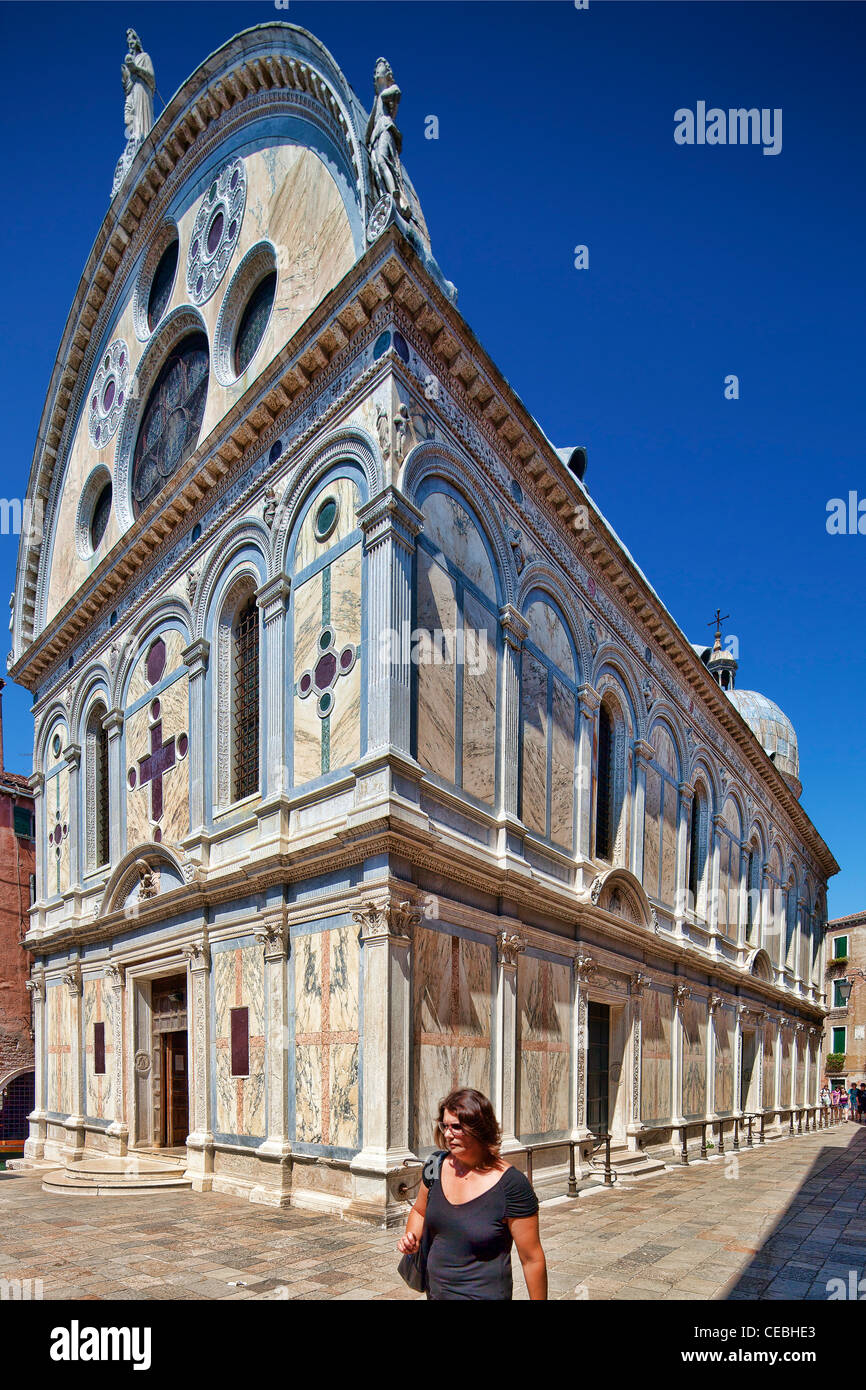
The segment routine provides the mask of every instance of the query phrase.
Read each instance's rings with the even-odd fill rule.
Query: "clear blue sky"
[[[328,46],[364,103],[369,105],[375,59],[385,53],[401,86],[405,162],[422,200],[438,262],[459,288],[462,313],[553,442],[588,445],[588,488],[686,633],[699,642],[718,603],[740,643],[739,685],[776,699],[798,728],[804,805],[843,867],[831,886],[831,916],[866,907],[866,857],[863,832],[866,536],[828,536],[826,502],[853,489],[864,497],[864,109],[862,81],[866,7],[852,3],[637,3],[591,0],[587,12],[561,3],[332,3],[292,0],[288,12],[260,3],[70,3],[0,6],[4,80],[2,114],[6,180],[0,231],[3,437],[0,496],[22,496],[54,356],[80,274],[108,203],[113,167],[123,145],[121,68],[127,25],[135,25],[155,63],[160,98],[167,99],[208,54],[245,26],[287,18],[310,29]],[[783,151],[766,157],[758,147],[683,147],[674,143],[674,111],[703,100],[710,106],[783,109]],[[28,693],[8,685],[4,697],[7,767],[28,771],[32,740]],[[0,535],[0,587],[13,588],[17,538]],[[724,377],[739,376],[740,400],[724,400]],[[424,139],[424,117],[439,116],[440,139]],[[573,269],[577,244],[589,246],[589,270]]]

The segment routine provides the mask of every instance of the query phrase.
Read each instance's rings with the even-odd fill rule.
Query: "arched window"
[[[419,763],[445,782],[457,786],[483,804],[494,805],[496,790],[496,754],[498,607],[496,580],[484,540],[472,516],[452,492],[433,490],[423,500],[424,529],[419,537],[416,555],[416,615],[413,657],[416,685],[416,755]]]
[[[761,903],[761,870],[759,846],[753,842],[748,853],[746,866],[747,884],[746,913],[746,941],[752,944],[755,940],[760,919]]]
[[[231,584],[222,602],[216,632],[217,644],[213,698],[218,751],[214,763],[215,804],[221,810],[259,790],[260,763],[260,686],[259,653],[259,611],[255,596],[255,580],[250,574],[244,574]]]
[[[709,859],[708,852],[709,800],[705,790],[700,783],[696,788],[693,801],[691,820],[688,882],[691,907],[695,915],[702,918],[706,918],[707,876]]]
[[[274,303],[277,283],[277,271],[270,271],[257,285],[243,311],[237,333],[234,352],[234,364],[236,375],[241,376],[246,370],[255,355],[264,335]]]
[[[769,902],[769,919],[764,925],[761,944],[768,953],[775,967],[784,962],[784,926],[786,898],[782,885],[782,862],[778,847],[774,847],[769,861],[768,880]]]
[[[86,835],[86,870],[90,872],[108,864],[110,860],[110,809],[108,747],[108,736],[103,724],[106,714],[105,706],[101,703],[92,706],[87,722],[85,740],[85,773],[84,800]]]
[[[739,812],[733,800],[729,798],[725,803],[719,835],[720,858],[718,911],[717,920],[719,931],[732,940],[736,938],[739,920],[741,833]]]
[[[798,900],[799,894],[797,876],[793,873],[787,894],[785,915],[786,919],[785,930],[785,965],[792,970],[796,970],[797,964],[798,916]]]
[[[241,800],[257,791],[259,784],[259,612],[255,597],[251,594],[236,617],[232,632],[233,794],[233,801]]]
[[[674,743],[666,727],[656,723],[649,740],[655,753],[646,771],[646,779],[643,883],[648,896],[666,905],[674,906],[676,893],[676,873],[679,765]]]
[[[132,494],[134,514],[137,518],[195,449],[204,413],[208,388],[209,354],[205,333],[193,332],[184,337],[171,352],[158,375],[143,411],[134,453],[132,469]]]
[[[626,720],[615,695],[606,693],[598,710],[595,815],[595,852],[597,857],[613,864],[623,865],[627,862],[626,825]]]

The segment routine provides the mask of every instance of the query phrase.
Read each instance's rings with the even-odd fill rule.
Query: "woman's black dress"
[[[424,1180],[428,1190],[424,1237],[427,1253],[428,1299],[433,1300],[512,1300],[511,1250],[513,1241],[506,1220],[534,1216],[538,1210],[538,1200],[525,1175],[512,1165],[494,1186],[469,1202],[453,1206],[445,1197],[440,1179]]]

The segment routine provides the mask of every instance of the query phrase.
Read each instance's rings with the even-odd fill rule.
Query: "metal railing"
[[[567,1189],[567,1195],[573,1197],[578,1195],[576,1168],[575,1151],[591,1142],[593,1154],[603,1145],[605,1152],[604,1164],[601,1170],[590,1156],[587,1161],[590,1167],[598,1171],[603,1171],[603,1184],[609,1186],[616,1182],[617,1176],[611,1165],[611,1134],[592,1135],[582,1140],[565,1138],[529,1144],[525,1146],[527,1180],[533,1185],[534,1154],[546,1150],[567,1148],[569,1153],[569,1167]]]

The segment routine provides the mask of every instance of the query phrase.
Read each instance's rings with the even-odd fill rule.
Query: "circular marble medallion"
[[[187,291],[193,304],[199,307],[210,298],[222,280],[238,240],[246,200],[246,177],[243,162],[239,157],[224,165],[203,196],[193,229],[187,261],[186,280]]]
[[[88,427],[91,444],[100,449],[108,444],[116,432],[127,395],[130,366],[128,348],[123,340],[118,339],[112,342],[102,357],[90,390]]]

